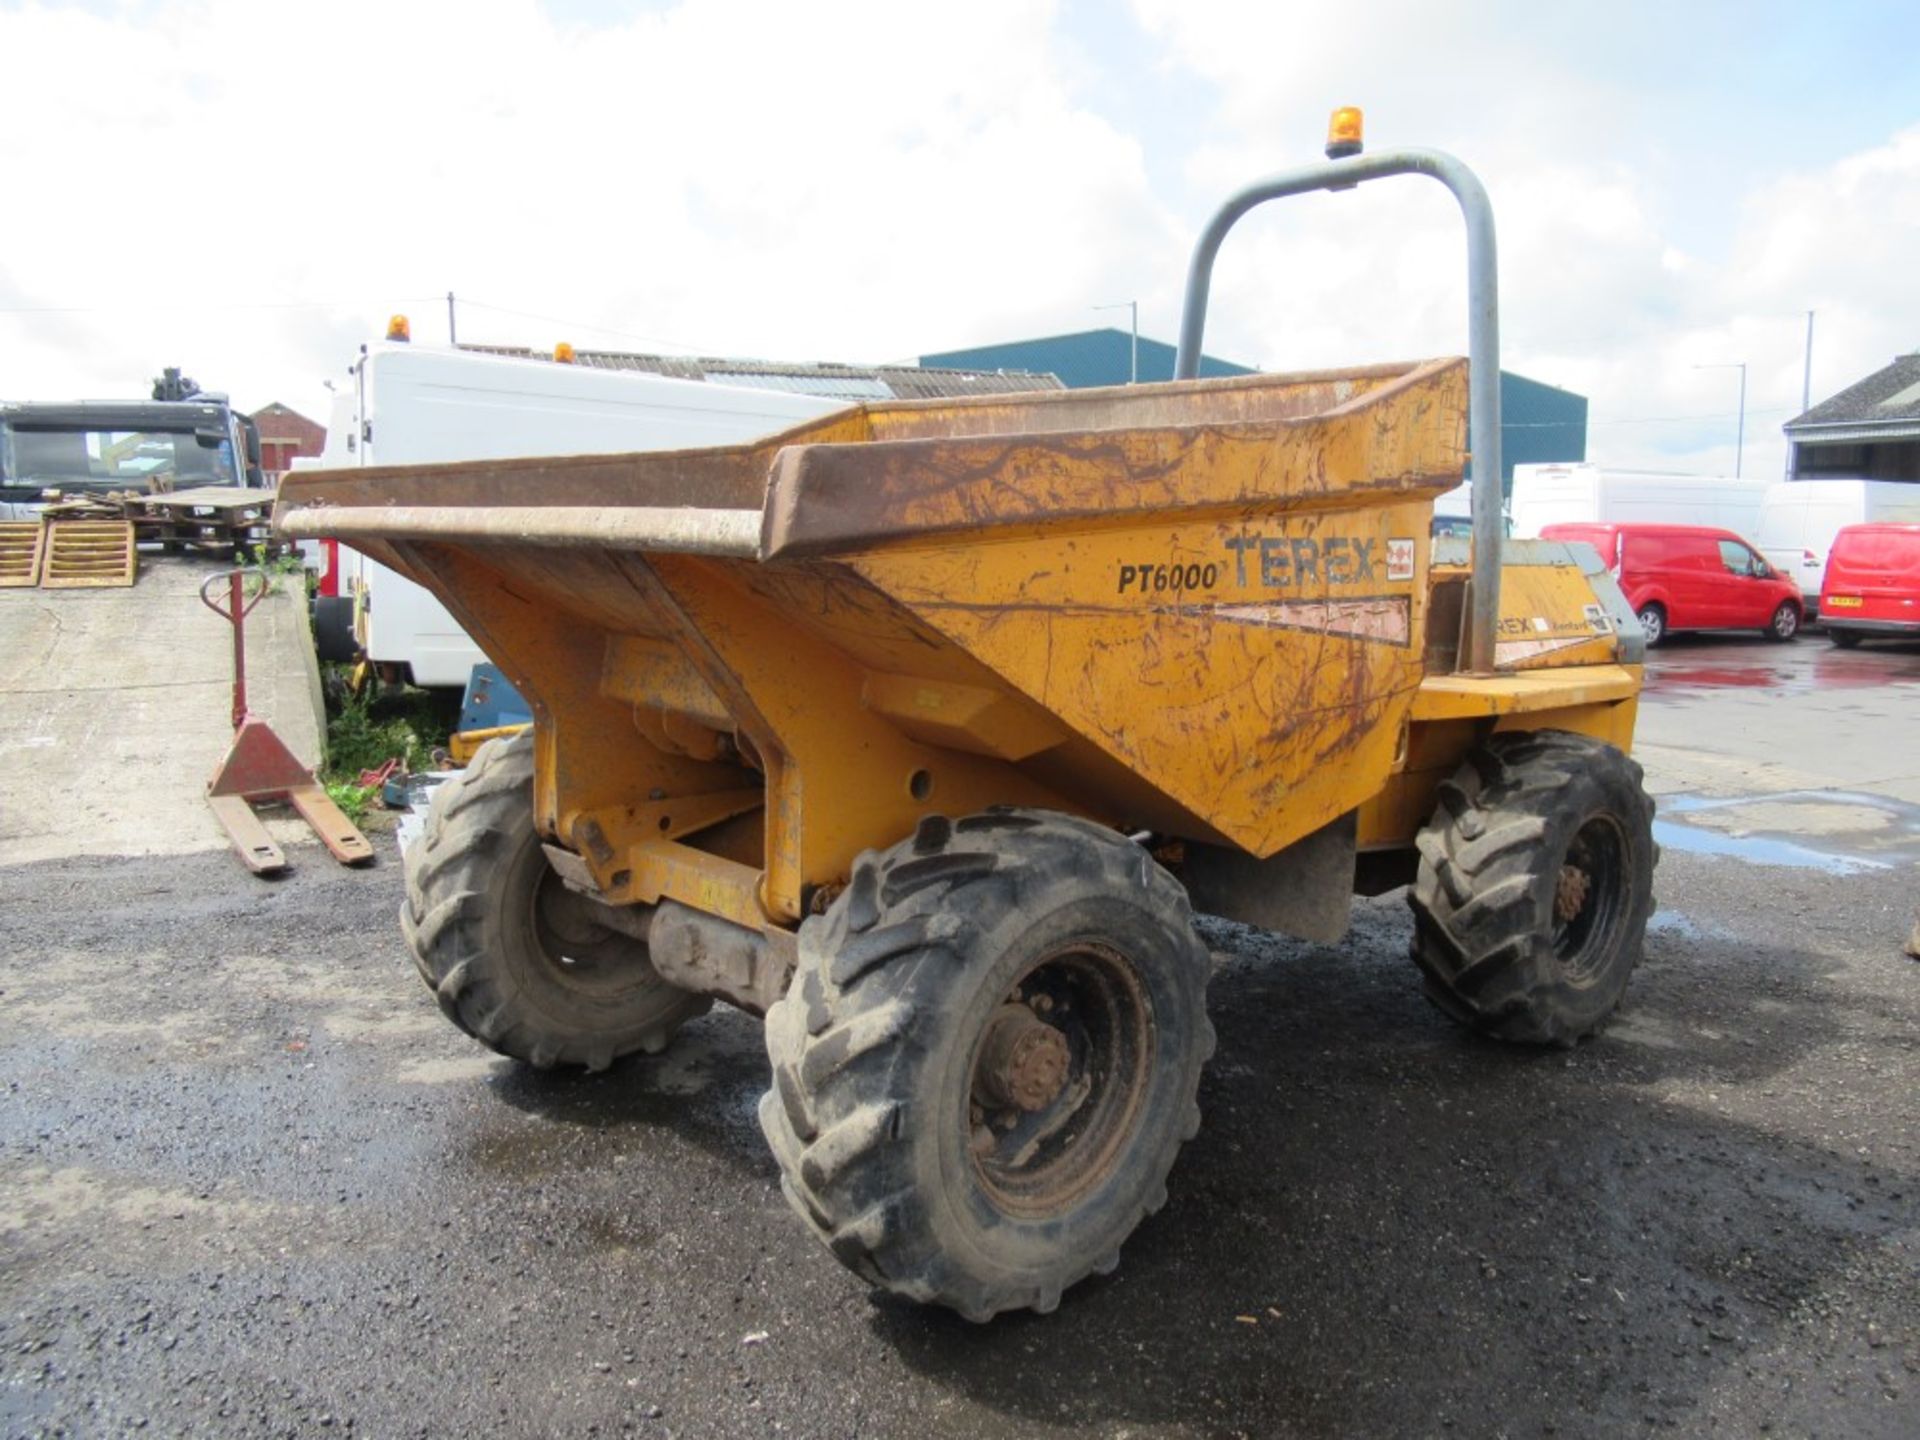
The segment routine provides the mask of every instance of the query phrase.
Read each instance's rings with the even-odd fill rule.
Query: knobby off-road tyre
[[[1419,867],[1409,899],[1416,919],[1412,950],[1432,1003],[1463,1025],[1503,1040],[1569,1046],[1598,1030],[1615,1009],[1641,956],[1657,851],[1652,836],[1653,803],[1643,790],[1641,767],[1618,749],[1588,737],[1552,731],[1493,735],[1439,790],[1437,813],[1418,839]]]
[[[624,1054],[661,1051],[679,1027],[709,1008],[712,1001],[666,983],[648,962],[645,943],[594,922],[593,903],[568,891],[542,851],[532,818],[533,749],[531,732],[487,742],[467,769],[437,795],[409,864],[400,923],[415,964],[449,1020],[496,1051],[539,1067],[578,1066],[600,1071]]]
[[[1174,1156],[1198,1128],[1197,1081],[1215,1042],[1204,1008],[1210,956],[1194,931],[1185,891],[1145,850],[1102,826],[1049,812],[997,810],[957,821],[929,817],[909,841],[858,857],[848,886],[824,915],[801,926],[797,978],[765,1024],[774,1082],[759,1110],[790,1203],[840,1260],[876,1287],[985,1321],[1007,1309],[1053,1310],[1069,1285],[1117,1266],[1120,1246],[1143,1218],[1162,1207]]]

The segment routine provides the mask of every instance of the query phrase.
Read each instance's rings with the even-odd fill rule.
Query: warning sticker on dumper
[[[1411,538],[1389,538],[1387,542],[1387,578],[1391,581],[1411,580],[1415,573],[1415,544]]]

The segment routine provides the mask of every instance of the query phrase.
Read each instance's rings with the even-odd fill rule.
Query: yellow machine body
[[[899,841],[927,814],[965,815],[1000,803],[1044,807],[1264,860],[1348,816],[1359,852],[1405,851],[1433,812],[1436,786],[1489,730],[1556,728],[1630,747],[1640,680],[1638,635],[1610,578],[1566,547],[1518,545],[1502,577],[1497,674],[1457,673],[1467,572],[1429,539],[1433,498],[1460,481],[1465,461],[1466,362],[1447,360],[1297,375],[853,408],[749,446],[672,453],[295,473],[284,479],[276,522],[295,535],[336,535],[439,596],[526,698],[536,719],[535,824],[582,860],[606,900],[638,904],[670,899],[761,931],[787,930],[831,900],[860,852]]]

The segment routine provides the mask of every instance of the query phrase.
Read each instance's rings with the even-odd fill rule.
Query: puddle
[[[1760,796],[1714,797],[1681,794],[1662,798],[1653,836],[1661,846],[1683,853],[1737,858],[1749,863],[1815,870],[1834,875],[1850,875],[1892,869],[1896,864],[1920,861],[1920,807],[1880,796],[1834,791],[1799,791]]]
[[[1646,684],[1649,689],[1712,689],[1737,688],[1777,689],[1786,687],[1791,678],[1788,672],[1768,666],[1746,666],[1703,664],[1679,664],[1649,668]]]
[[[1689,654],[1684,635],[1654,655],[1646,670],[1646,689],[1651,693],[1683,697],[1704,692],[1739,689],[1779,694],[1810,694],[1827,691],[1907,685],[1920,681],[1920,655],[1907,648],[1842,651],[1821,640],[1809,639],[1796,646],[1766,649],[1757,654],[1752,647],[1727,647],[1718,655],[1699,645]]]

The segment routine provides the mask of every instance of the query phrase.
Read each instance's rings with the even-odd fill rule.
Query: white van
[[[1651,523],[1708,526],[1750,537],[1758,528],[1762,499],[1771,482],[1687,474],[1609,469],[1590,462],[1521,464],[1514,467],[1511,503],[1514,535],[1533,539],[1549,524]]]
[[[1820,479],[1781,481],[1768,486],[1754,540],[1770,563],[1784,576],[1799,583],[1808,615],[1815,614],[1830,547],[1837,533],[1843,526],[1872,522],[1920,522],[1920,482]]]
[[[351,385],[336,395],[319,469],[504,458],[641,452],[743,443],[847,406],[846,400],[401,343],[367,347],[351,368]],[[367,660],[394,667],[414,684],[427,687],[461,687],[484,655],[430,592],[370,559],[341,548],[339,594],[355,596],[355,636]]]

